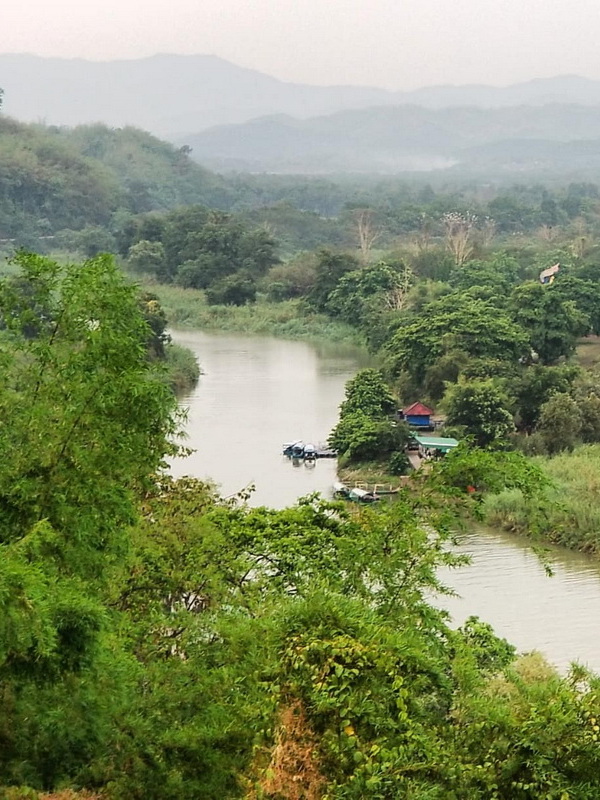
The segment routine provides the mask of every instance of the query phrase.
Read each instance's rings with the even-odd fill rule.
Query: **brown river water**
[[[172,474],[213,479],[225,495],[232,495],[252,484],[256,487],[249,502],[253,505],[267,505],[280,508],[294,503],[299,497],[316,491],[329,498],[336,475],[335,460],[319,460],[313,467],[297,466],[281,454],[281,443],[298,439],[317,444],[324,441],[337,420],[338,406],[343,399],[345,382],[369,361],[363,352],[344,345],[320,345],[238,334],[219,334],[191,330],[173,332],[174,340],[195,352],[203,371],[197,388],[181,401],[188,410],[185,444],[196,452],[172,463]],[[477,615],[523,651],[538,649],[562,669],[577,660],[600,672],[600,564],[582,555],[553,547],[546,556],[554,574],[550,577],[524,538],[476,527],[462,534],[459,550],[472,556],[472,565],[442,575],[459,596],[438,600],[458,624],[470,615]]]

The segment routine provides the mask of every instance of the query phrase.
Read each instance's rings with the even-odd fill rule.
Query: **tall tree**
[[[462,382],[450,387],[445,397],[448,424],[462,426],[468,434],[472,434],[478,447],[485,447],[494,444],[502,444],[514,429],[513,419],[509,407],[508,399],[492,381],[480,381]]]

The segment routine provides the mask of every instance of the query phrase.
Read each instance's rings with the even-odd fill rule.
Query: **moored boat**
[[[350,490],[348,497],[349,499],[360,503],[372,503],[378,501],[380,499],[377,495],[362,488],[358,487],[355,487]]]
[[[346,485],[339,481],[333,482],[332,488],[334,497],[338,499],[349,499],[350,489]]]
[[[316,447],[312,444],[305,444],[303,451],[303,458],[306,460],[316,460],[317,456],[317,451]]]

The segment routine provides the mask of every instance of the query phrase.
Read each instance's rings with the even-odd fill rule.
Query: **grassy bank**
[[[365,484],[372,487],[373,485],[378,484],[388,487],[388,486],[397,487],[402,484],[403,478],[400,476],[390,474],[388,470],[388,461],[378,462],[373,461],[357,464],[353,464],[349,466],[340,465],[338,471],[338,476],[341,481],[348,486],[352,487],[358,484]]]
[[[525,535],[536,536],[573,549],[600,555],[600,445],[585,445],[570,453],[565,453],[552,458],[541,457],[534,459],[544,470],[552,482],[552,487],[546,490],[541,499],[533,500],[524,498],[520,491],[513,490],[490,496],[484,502],[485,519],[488,524]]]
[[[359,333],[353,328],[343,323],[334,322],[322,315],[303,312],[299,301],[293,300],[276,303],[263,300],[246,306],[208,306],[202,291],[145,282],[143,288],[157,295],[171,325],[181,328],[199,328],[205,330],[238,332],[271,335],[289,339],[307,339],[349,343],[360,345],[364,343]]]
[[[199,378],[201,370],[194,354],[192,351],[175,343],[171,342],[166,346],[165,351],[168,378],[174,392],[179,395],[190,391],[196,384]]]

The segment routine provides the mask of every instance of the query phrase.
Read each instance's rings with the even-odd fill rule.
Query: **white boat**
[[[350,490],[348,495],[349,499],[361,503],[370,503],[380,500],[374,493],[358,487],[355,487]]]

